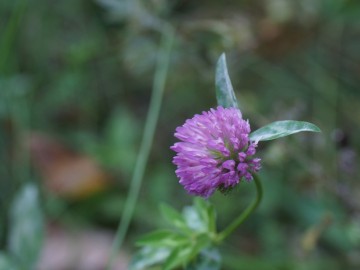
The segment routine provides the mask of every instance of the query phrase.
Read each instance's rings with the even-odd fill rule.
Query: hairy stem
[[[222,241],[227,237],[238,227],[244,222],[257,207],[259,204],[262,198],[263,192],[262,186],[259,178],[257,175],[253,175],[254,180],[257,192],[257,196],[255,200],[234,220],[231,224],[220,233],[219,233],[217,238],[218,242]]]

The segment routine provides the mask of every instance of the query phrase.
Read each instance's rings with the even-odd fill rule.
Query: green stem
[[[255,200],[248,207],[226,228],[219,234],[217,238],[218,242],[222,241],[227,237],[239,226],[244,222],[257,207],[259,204],[262,198],[263,192],[262,186],[259,178],[257,175],[253,175],[254,180],[257,192],[257,196]]]
[[[17,184],[20,183],[15,180],[24,180],[24,179],[16,177],[21,170],[14,160],[10,160],[8,157],[8,151],[14,141],[15,148],[19,146],[18,134],[15,132],[10,134],[11,138],[15,136],[15,140],[10,139],[11,144],[9,145],[5,143],[7,136],[5,131],[0,138],[1,142],[0,147],[0,161],[1,165],[0,174],[10,180],[1,182],[0,187],[3,196],[0,199],[0,220],[6,221],[8,216],[9,202],[12,201],[12,196]],[[0,34],[0,79],[4,78],[8,75],[11,75],[8,60],[11,54],[15,53],[14,44],[21,25],[21,22],[24,16],[28,2],[27,0],[20,0],[15,6],[9,19]],[[11,89],[6,89],[0,84],[0,98],[3,98],[5,104],[9,119],[13,120],[14,115],[13,111],[17,108],[13,101]],[[0,249],[6,244],[9,227],[5,221],[2,228],[0,225]]]
[[[18,3],[13,12],[9,21],[8,22],[5,30],[1,36],[0,47],[0,74],[5,73],[7,60],[13,48],[13,44],[21,22],[22,18],[25,13],[28,2],[29,1],[23,0]]]
[[[125,237],[134,212],[146,166],[151,148],[160,111],[167,73],[172,45],[175,33],[171,26],[165,25],[162,34],[162,38],[158,54],[156,69],[154,77],[152,94],[143,135],[141,144],[131,182],[129,193],[125,203],[124,213],[121,218],[112,247],[107,267],[108,270],[112,269],[113,261],[117,253],[120,249]]]

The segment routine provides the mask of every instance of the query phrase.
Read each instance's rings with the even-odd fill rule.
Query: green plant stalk
[[[261,201],[262,200],[263,192],[262,186],[259,178],[255,173],[253,176],[256,188],[257,193],[257,197],[256,198],[235,220],[226,228],[220,233],[218,234],[217,238],[217,242],[221,242],[227,237],[238,227],[244,222],[257,207]]]
[[[168,69],[171,51],[175,33],[171,26],[165,25],[162,33],[162,37],[158,55],[156,69],[154,77],[152,94],[141,144],[131,182],[129,193],[126,201],[123,215],[119,224],[112,247],[107,267],[108,270],[112,269],[113,261],[117,253],[120,249],[125,237],[134,212],[146,166],[150,152],[154,136],[155,130],[159,116],[162,100]]]
[[[5,26],[3,31],[0,36],[0,78],[5,77],[5,75],[8,70],[7,61],[11,52],[14,48],[14,42],[27,7],[28,1],[26,0],[22,0],[18,2]],[[11,201],[11,197],[16,185],[16,181],[11,181],[10,177],[17,178],[19,170],[14,161],[10,162],[6,162],[7,158],[7,150],[8,146],[5,144],[1,144],[2,151],[0,151],[0,161],[4,167],[3,170],[3,174],[6,174],[9,179],[0,185],[0,188],[4,195],[0,199],[0,220],[7,220],[9,205],[9,201]],[[0,85],[0,91],[3,91],[6,107],[10,118],[13,118],[13,112],[17,105],[12,103],[12,100],[8,89],[2,89]],[[6,221],[0,229],[0,248],[5,245],[6,241],[8,226]],[[19,144],[16,131],[14,131],[15,143],[16,148]],[[3,140],[5,135],[2,135],[0,139]]]
[[[6,27],[6,29],[1,37],[0,46],[0,74],[4,72],[5,70],[6,62],[8,57],[10,53],[13,48],[13,41],[15,40],[15,36],[19,28],[21,20],[25,12],[27,5],[28,1],[24,0],[21,0],[16,7],[12,14]]]
[[[8,21],[4,31],[0,38],[0,78],[5,76],[6,71],[7,73],[7,61],[11,53],[14,48],[14,42],[17,34],[20,28],[20,24],[27,8],[28,0],[22,0],[17,3]],[[13,97],[9,91],[9,89],[0,89],[5,92],[3,93],[9,117],[15,121],[14,136],[15,147],[18,148],[22,147],[19,142],[23,141],[19,139],[19,135],[17,132],[19,125],[18,116],[17,111],[22,110],[22,106],[16,106],[19,104],[14,104]],[[19,164],[13,161],[10,165],[11,170],[10,175],[20,181],[18,176],[19,174]],[[4,159],[6,161],[6,154]]]

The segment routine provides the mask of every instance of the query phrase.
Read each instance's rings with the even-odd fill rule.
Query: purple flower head
[[[180,180],[179,181],[190,194],[201,196],[206,198],[210,196],[218,189],[223,192],[231,189],[243,179],[250,181],[252,177],[251,173],[257,172],[260,168],[260,158],[252,158],[256,151],[256,143],[249,141],[250,126],[248,122],[242,119],[241,113],[238,109],[232,108],[224,108],[220,106],[215,109],[211,109],[209,112],[204,112],[200,115],[196,115],[191,119],[186,120],[185,124],[176,129],[175,136],[182,142],[177,142],[170,148],[178,154],[174,157],[173,162],[177,167],[176,173]]]

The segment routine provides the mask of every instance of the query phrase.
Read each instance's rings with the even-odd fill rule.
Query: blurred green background
[[[166,202],[179,209],[191,202],[191,198],[178,183],[171,160],[174,154],[168,149],[175,141],[173,134],[176,127],[195,114],[215,106],[214,75],[216,60],[222,52],[226,51],[230,74],[244,117],[249,119],[253,130],[272,121],[289,119],[311,121],[323,129],[321,134],[302,134],[259,145],[258,155],[262,158],[262,176],[265,193],[261,206],[222,248],[225,269],[360,269],[360,173],[359,169],[360,123],[360,2],[355,0],[265,0],[243,1],[138,0],[134,1],[116,0],[72,0],[52,1],[2,0],[0,7],[0,248],[6,250],[10,228],[10,206],[20,187],[31,180],[41,188],[40,202],[47,224],[45,244],[40,260],[59,255],[48,242],[59,233],[74,235],[85,231],[87,240],[104,231],[110,240],[121,216],[141,138],[150,98],[161,28],[164,22],[171,24],[176,30],[163,103],[150,158],[140,196],[122,256],[125,266],[135,249],[134,242],[139,235],[157,227],[166,226],[158,211],[158,202]],[[248,204],[254,195],[252,184],[243,183],[227,197],[217,193],[212,199],[219,216],[219,229],[223,227]],[[100,268],[82,268],[72,261],[65,269],[104,269]],[[47,269],[39,262],[39,269]]]

